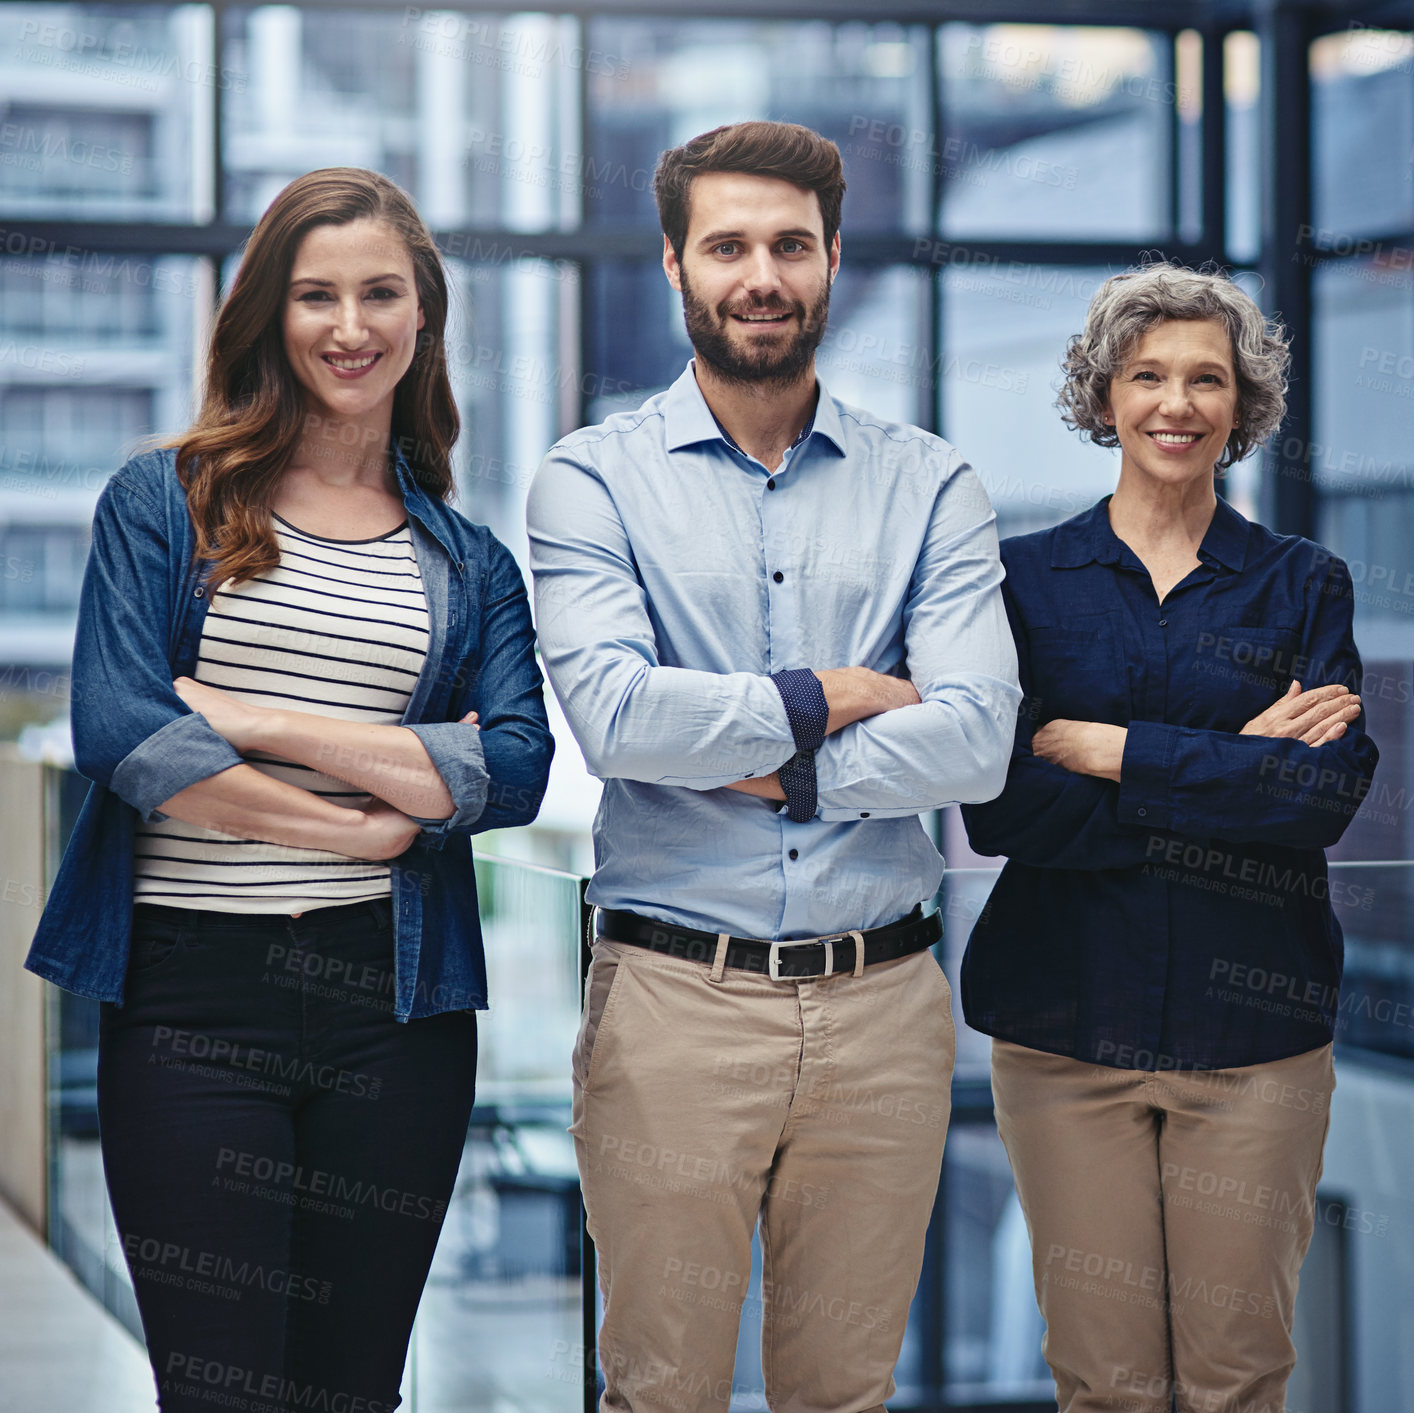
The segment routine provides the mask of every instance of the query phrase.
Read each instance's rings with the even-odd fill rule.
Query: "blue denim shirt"
[[[113,475],[99,499],[81,597],[72,676],[72,714],[76,766],[92,782],[27,958],[27,968],[69,990],[105,1001],[121,1001],[130,948],[135,824],[162,817],[157,806],[191,784],[242,762],[237,752],[177,696],[172,679],[195,671],[209,597],[172,448],[139,454]],[[485,1008],[487,987],[469,835],[530,822],[540,807],[552,752],[525,584],[513,558],[491,533],[421,491],[400,459],[396,470],[427,598],[431,631],[427,656],[402,721],[422,742],[452,796],[456,811],[445,820],[426,820],[413,846],[391,863],[396,945],[395,1016],[403,1021],[449,1010]],[[481,730],[460,722],[473,709],[479,713]]]

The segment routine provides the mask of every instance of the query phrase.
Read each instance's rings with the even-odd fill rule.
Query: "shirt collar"
[[[1106,496],[1092,508],[1057,527],[1052,546],[1051,567],[1075,568],[1092,562],[1109,565],[1118,564],[1128,549],[1113,532],[1108,515],[1110,497]],[[1213,518],[1198,549],[1199,560],[1214,561],[1233,571],[1240,571],[1244,564],[1250,523],[1225,500],[1219,496]]]
[[[398,447],[395,440],[391,447],[393,458],[393,467],[405,507],[411,509],[415,504],[420,508],[426,503],[426,496],[414,477],[402,449]]]
[[[1251,524],[1224,499],[1219,496],[1214,516],[1199,548],[1199,558],[1211,558],[1230,570],[1239,571],[1244,567]]]
[[[671,452],[706,441],[717,440],[730,447],[732,443],[708,406],[697,382],[693,362],[689,361],[685,370],[664,395],[664,413],[667,451]],[[836,404],[822,382],[818,382],[818,398],[813,420],[801,440],[817,435],[825,438],[843,455],[846,449],[843,429]]]
[[[395,443],[392,447],[394,472],[400,489],[405,510],[423,526],[442,546],[450,556],[454,557],[439,515],[434,507],[444,507],[444,503],[426,493],[415,477],[403,452]]]

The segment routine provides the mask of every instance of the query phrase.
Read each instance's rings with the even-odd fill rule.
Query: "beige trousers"
[[[606,1385],[602,1413],[724,1410],[730,1399],[740,1312],[750,1278],[752,1234],[759,1214],[763,1255],[762,1360],[767,1400],[774,1413],[855,1413],[880,1407],[889,1395],[938,1180],[948,1118],[955,1039],[947,980],[928,951],[866,968],[861,974],[786,980],[674,958],[602,941],[595,946],[574,1060],[574,1133],[590,1234],[596,1242],[605,1308],[598,1348]]]
[[[1047,1328],[1042,1350],[1055,1378],[1060,1413],[1169,1413],[1171,1393],[1181,1413],[1281,1413],[1296,1353],[1290,1337],[1300,1267],[1309,1245],[1334,1079],[1329,1045],[1282,1061],[1220,1071],[1155,1073],[1107,1068],[993,1040],[992,1077],[996,1116],[1030,1234],[1036,1294]]]

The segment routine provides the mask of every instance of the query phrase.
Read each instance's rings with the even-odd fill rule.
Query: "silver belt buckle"
[[[825,951],[825,969],[819,976],[826,977],[834,974],[834,941],[844,941],[846,934],[839,934],[826,938],[805,939],[793,942],[771,941],[768,956],[768,973],[771,980],[780,980],[779,968],[780,952],[781,947],[794,947],[823,944]]]

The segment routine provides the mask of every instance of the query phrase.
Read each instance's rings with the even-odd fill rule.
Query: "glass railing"
[[[570,1055],[579,1019],[582,882],[574,875],[482,856],[475,861],[492,1010],[482,1018],[476,1101],[456,1185],[416,1323],[404,1394],[409,1413],[465,1413],[466,1409],[515,1410],[519,1413],[582,1413],[585,1360],[570,1357],[583,1343],[581,1204],[570,1122]]]
[[[456,1189],[418,1317],[404,1391],[407,1413],[451,1413],[471,1407],[530,1413],[579,1413],[593,1404],[595,1290],[592,1254],[585,1261],[578,1182],[570,1136],[570,1065],[585,954],[582,878],[506,859],[480,856],[476,863],[493,1005],[482,1024],[477,1097]],[[1391,1132],[1408,1132],[1414,1117],[1414,948],[1408,926],[1414,863],[1333,864],[1330,893],[1345,930],[1347,953],[1337,1044],[1339,1078],[1317,1224],[1297,1311],[1298,1364],[1289,1406],[1342,1412],[1356,1355],[1345,1336],[1355,1291],[1389,1309],[1405,1308],[1414,1296],[1414,1214],[1399,1166],[1377,1161]],[[893,1409],[1054,1408],[1033,1293],[1027,1234],[991,1111],[987,1038],[968,1029],[959,1016],[953,1115],[923,1273],[900,1358]],[[103,1186],[95,1110],[96,1004],[51,990],[51,1243],[105,1305],[137,1333],[136,1309]],[[935,903],[945,922],[939,957],[956,991],[961,954],[998,871],[964,868],[948,872]],[[732,1408],[765,1410],[760,1361],[760,1248],[742,1314]],[[1388,1390],[1384,1406],[1414,1406],[1413,1378],[1397,1360],[1398,1341],[1372,1342],[1358,1351],[1362,1387]],[[63,841],[84,785],[72,772],[50,771],[51,853]]]

